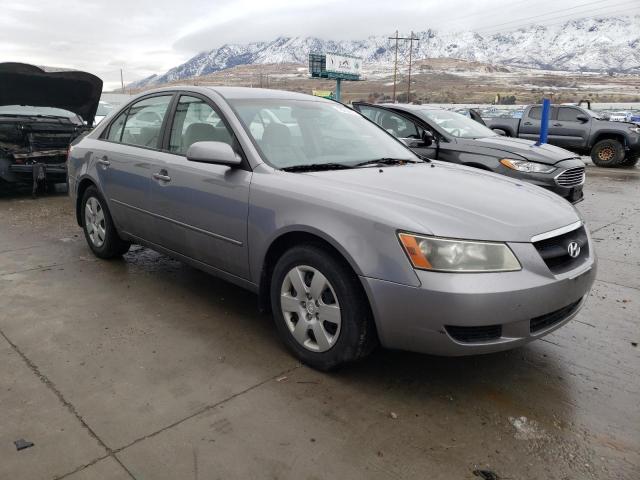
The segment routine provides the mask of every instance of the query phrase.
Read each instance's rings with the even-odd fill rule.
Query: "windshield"
[[[408,148],[354,111],[338,103],[300,100],[258,99],[246,99],[242,100],[228,100],[260,149],[266,162],[276,168],[286,168],[296,166],[326,164],[338,164],[349,166],[382,158],[415,161],[420,161]]]
[[[449,134],[458,138],[473,138],[492,137],[498,135],[490,129],[471,119],[458,113],[452,111],[431,109],[430,111],[426,109],[417,111],[418,115],[422,117],[429,122],[436,125]]]
[[[43,116],[67,118],[77,123],[81,123],[80,117],[74,113],[66,110],[52,107],[44,107],[20,105],[8,105],[4,106],[0,106],[0,115],[34,116]]]

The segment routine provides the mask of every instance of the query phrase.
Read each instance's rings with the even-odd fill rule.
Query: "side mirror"
[[[186,153],[187,160],[196,162],[217,164],[230,166],[232,167],[240,165],[242,160],[240,156],[235,153],[230,145],[224,142],[208,141],[194,142],[189,148]]]
[[[495,133],[501,136],[506,136],[506,132],[505,131],[501,129],[495,128],[496,129],[492,129]]]
[[[580,122],[584,123],[588,122],[589,118],[588,116],[581,114],[576,116],[576,120],[580,121]]]
[[[428,147],[432,145],[434,141],[434,139],[433,135],[430,131],[424,130],[422,134],[422,146],[424,147]]]

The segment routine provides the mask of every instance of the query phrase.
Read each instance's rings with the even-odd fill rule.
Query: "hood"
[[[77,114],[90,125],[92,125],[102,91],[103,81],[94,75],[79,71],[64,71],[48,72],[36,66],[18,63],[0,63],[0,106],[13,105],[25,105],[41,107],[51,107],[64,109]]]
[[[564,160],[579,157],[574,153],[559,147],[548,144],[536,146],[535,142],[526,139],[498,136],[475,139],[457,139],[457,145],[463,147],[467,147],[471,153],[481,153],[501,156],[504,158],[524,159],[535,162],[552,165]]]
[[[289,173],[293,182],[290,188],[318,197],[321,201],[334,203],[342,210],[356,210],[358,215],[370,217],[373,222],[386,224],[401,230],[454,238],[496,241],[529,242],[533,236],[571,224],[581,219],[574,207],[560,196],[539,187],[486,171],[440,162],[428,164],[304,173]]]

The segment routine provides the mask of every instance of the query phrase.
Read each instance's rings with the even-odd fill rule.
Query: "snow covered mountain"
[[[607,71],[640,73],[640,15],[572,20],[560,25],[551,26],[535,25],[504,33],[482,34],[469,31],[463,32],[438,31],[430,29],[416,34],[420,40],[414,47],[413,55],[416,60],[431,58],[453,58],[471,61],[541,69],[573,71]],[[307,64],[309,52],[339,52],[363,57],[365,70],[368,64],[391,65],[394,57],[394,45],[386,36],[372,36],[363,40],[339,41],[324,40],[316,37],[279,37],[272,41],[243,44],[226,44],[219,48],[200,53],[183,64],[173,68],[161,75],[153,75],[129,85],[133,88],[160,84],[208,74],[238,65],[280,63],[289,62]],[[399,48],[399,58],[404,58],[408,53],[408,44],[401,44]]]

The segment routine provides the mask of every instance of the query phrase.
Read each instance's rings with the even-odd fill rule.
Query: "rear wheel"
[[[271,285],[271,300],[274,319],[280,335],[285,344],[303,363],[320,370],[330,370],[340,365],[366,356],[377,344],[376,332],[368,302],[357,277],[346,264],[322,248],[310,244],[292,248],[281,257],[274,268]]]
[[[90,186],[84,193],[81,205],[81,212],[82,224],[86,239],[89,246],[95,255],[104,259],[108,259],[120,256],[128,251],[130,243],[123,240],[119,237],[105,201],[99,191],[94,186]]]
[[[623,145],[618,141],[614,139],[605,139],[596,143],[591,150],[591,158],[596,165],[602,167],[616,167],[621,165],[625,157],[625,151]]]

